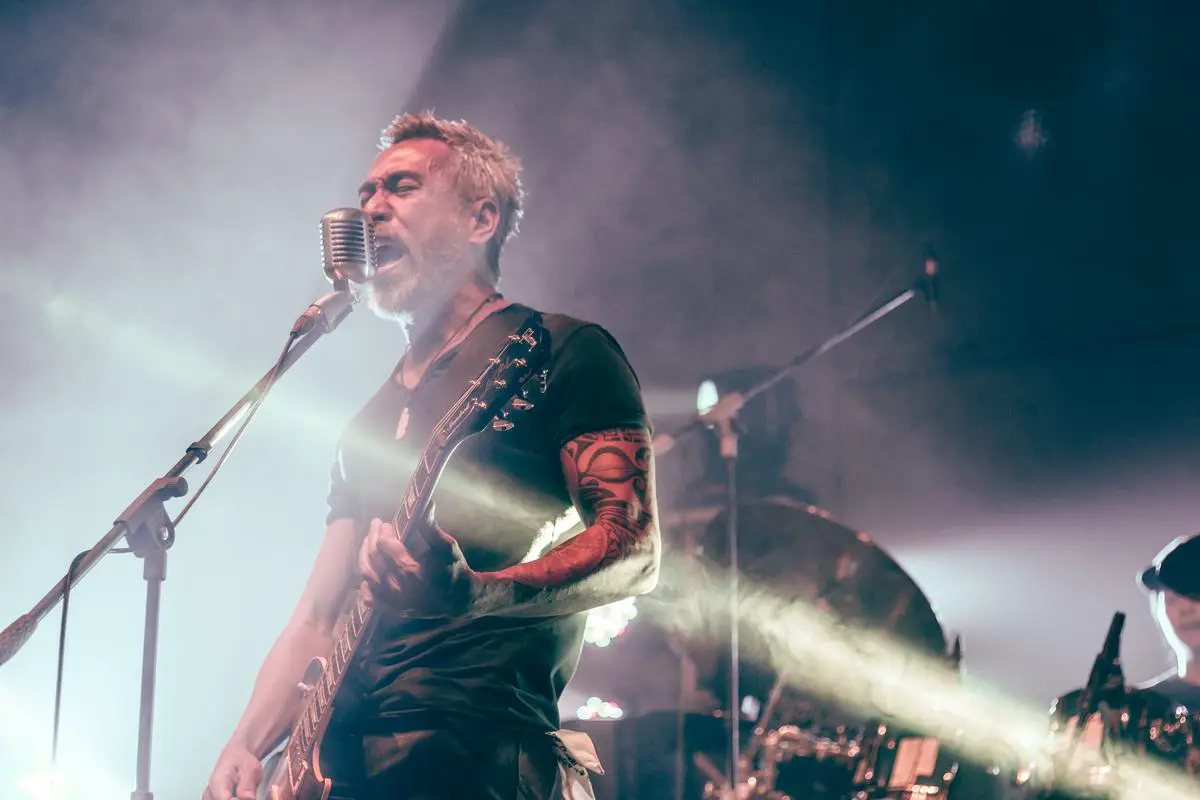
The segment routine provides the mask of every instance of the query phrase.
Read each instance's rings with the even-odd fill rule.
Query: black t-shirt
[[[1187,707],[1190,712],[1200,712],[1200,685],[1186,681],[1180,678],[1175,671],[1166,675],[1141,685],[1139,689],[1151,691],[1163,696],[1173,703]]]
[[[551,347],[545,393],[531,396],[534,407],[515,416],[516,428],[502,432],[489,429],[457,448],[434,493],[437,523],[458,540],[468,564],[477,571],[495,571],[519,563],[528,556],[540,529],[559,518],[571,503],[561,467],[560,450],[566,442],[585,433],[619,427],[650,427],[635,373],[613,337],[597,325],[562,315],[544,314],[542,321],[549,334]],[[344,724],[363,729],[425,726],[432,717],[440,726],[476,722],[505,727],[553,730],[559,726],[557,702],[579,661],[585,614],[534,618],[485,617],[472,620],[410,620],[379,616],[376,636],[363,644],[340,697]],[[346,427],[331,474],[328,521],[352,517],[364,527],[373,517],[390,521],[434,426],[531,312],[527,307],[513,304],[486,317],[462,343],[432,364],[418,386],[410,392],[391,375]]]

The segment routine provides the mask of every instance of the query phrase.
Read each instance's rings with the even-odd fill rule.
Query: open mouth
[[[386,239],[376,241],[376,262],[379,269],[383,269],[397,262],[407,254],[407,248],[402,244],[394,240]]]

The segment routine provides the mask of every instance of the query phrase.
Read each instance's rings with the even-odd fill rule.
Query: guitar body
[[[536,312],[513,334],[508,336],[505,344],[449,410],[432,433],[392,523],[400,539],[418,561],[429,545],[419,536],[409,536],[415,521],[423,520],[442,470],[459,444],[489,427],[503,432],[514,427],[510,415],[534,406],[528,399],[532,390],[545,390],[545,367],[549,354],[549,336]],[[264,765],[265,780],[259,791],[257,800],[338,800],[346,790],[353,796],[355,786],[324,775],[322,748],[331,756],[339,747],[325,740],[335,696],[362,640],[370,637],[373,624],[373,610],[361,592],[335,632],[332,652],[311,662],[298,688],[302,710],[287,741]],[[339,757],[330,759],[336,771]]]
[[[324,777],[321,773],[319,763],[319,744],[313,749],[311,761],[305,764],[299,765],[299,772],[294,771],[292,764],[281,757],[287,750],[280,752],[274,773],[270,777],[263,793],[259,796],[264,800],[329,800],[333,785],[332,779]]]

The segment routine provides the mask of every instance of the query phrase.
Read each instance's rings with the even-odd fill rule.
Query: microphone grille
[[[374,228],[365,212],[356,208],[339,208],[328,212],[321,218],[322,260],[324,272],[329,281],[334,282],[340,278],[360,283],[367,281],[374,277],[376,270],[376,249]]]

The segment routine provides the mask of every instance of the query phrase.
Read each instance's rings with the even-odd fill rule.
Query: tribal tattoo
[[[658,543],[656,530],[652,447],[649,433],[643,429],[614,429],[580,436],[568,443],[561,452],[561,460],[568,487],[587,529],[571,539],[555,547],[539,558],[482,576],[487,580],[507,581],[534,590],[565,588],[608,571],[608,567],[620,564],[630,569],[632,574],[656,572]],[[578,588],[584,595],[614,593],[619,597],[627,594],[622,582],[631,579],[614,574],[600,584],[588,581],[589,589]]]
[[[606,532],[606,548],[597,569],[623,558],[636,550],[643,543],[652,523],[652,501],[650,495],[650,477],[652,450],[650,438],[645,430],[617,429],[579,436],[564,447],[563,459],[569,483],[577,494],[576,501],[585,524],[599,527]]]

